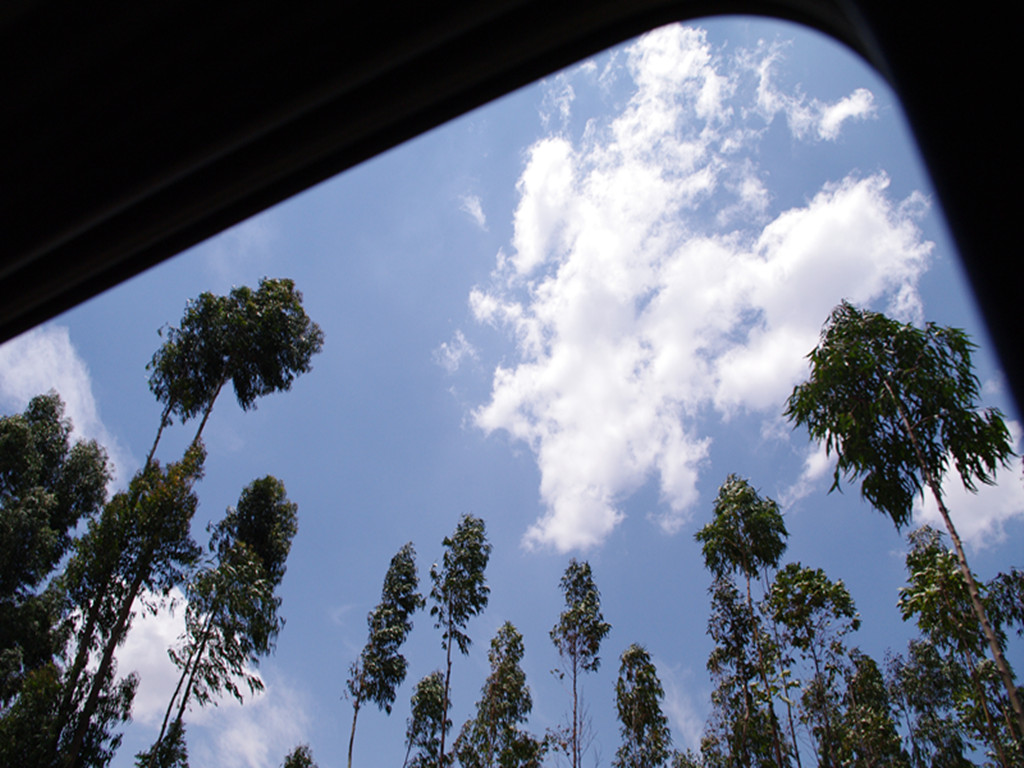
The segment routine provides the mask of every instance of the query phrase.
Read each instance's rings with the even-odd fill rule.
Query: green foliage
[[[136,757],[136,768],[189,768],[187,745],[185,739],[185,729],[181,721],[175,719],[164,736],[150,750],[139,753]]]
[[[210,549],[216,556],[216,563],[200,570],[187,586],[186,631],[178,647],[169,651],[170,658],[181,671],[179,682],[168,705],[161,731],[151,751],[152,756],[165,752],[164,741],[182,728],[182,719],[187,706],[193,700],[203,707],[224,690],[242,703],[244,697],[238,683],[244,682],[251,694],[263,689],[263,682],[253,670],[260,658],[271,652],[284,622],[277,613],[281,601],[274,593],[285,573],[285,563],[297,528],[295,504],[288,501],[283,483],[270,475],[251,483],[242,491],[237,508],[229,509],[225,519],[213,528]],[[171,721],[170,715],[177,701],[177,716]]]
[[[706,567],[717,579],[740,571],[747,578],[756,578],[763,569],[777,566],[786,549],[787,532],[777,503],[769,498],[763,499],[746,480],[730,474],[720,488],[714,506],[714,519],[695,534],[695,539],[701,543]]]
[[[812,438],[824,441],[828,452],[838,456],[832,488],[839,487],[841,475],[850,480],[862,478],[861,493],[899,528],[910,521],[914,496],[922,492],[929,474],[939,484],[951,459],[966,488],[975,490],[977,482],[992,483],[996,469],[1013,455],[1008,431],[998,409],[977,410],[979,383],[972,370],[971,353],[975,346],[962,330],[928,324],[922,330],[843,302],[833,311],[817,347],[809,355],[812,371],[808,380],[794,389],[784,414],[797,425],[806,425]]]
[[[560,656],[569,662],[572,668],[587,672],[596,671],[600,665],[599,649],[602,641],[612,627],[604,619],[600,609],[600,593],[593,579],[591,568],[588,562],[579,563],[572,558],[559,584],[564,596],[566,608],[560,615],[558,623],[550,630],[550,636]]]
[[[550,637],[563,661],[568,663],[568,670],[555,670],[561,679],[569,673],[572,690],[572,705],[571,720],[567,729],[557,737],[558,744],[569,753],[571,766],[578,768],[584,751],[586,724],[578,686],[578,680],[580,673],[596,671],[600,665],[599,651],[601,643],[612,627],[605,621],[600,609],[600,593],[595,584],[590,564],[571,559],[559,584],[565,600],[565,609],[550,632]]]
[[[285,759],[282,768],[319,768],[313,759],[311,748],[307,745],[298,745]]]
[[[356,722],[361,705],[369,700],[390,715],[397,688],[405,680],[407,663],[400,650],[413,626],[411,615],[424,606],[424,600],[418,591],[418,577],[415,562],[415,551],[411,542],[404,545],[391,560],[382,588],[380,602],[368,616],[369,638],[357,661],[352,664],[347,682],[348,692],[353,702],[353,720],[349,746],[348,762],[351,767]]]
[[[407,754],[404,766],[411,768],[440,768],[451,763],[451,755],[442,755],[442,737],[453,725],[447,717],[444,705],[445,693],[445,675],[439,670],[429,674],[417,683],[411,701],[411,716],[408,721],[406,734]]]
[[[33,591],[53,570],[70,547],[72,532],[78,523],[95,515],[104,502],[109,474],[104,451],[94,442],[70,444],[71,422],[64,417],[64,406],[58,395],[53,392],[33,398],[22,415],[0,417],[0,600],[22,598]]]
[[[969,683],[966,670],[956,661],[943,657],[928,640],[913,640],[909,643],[907,658],[897,656],[890,659],[886,671],[887,690],[894,709],[906,726],[905,751],[909,756],[911,768],[968,768],[973,765],[964,755],[972,748],[962,720],[957,713],[956,700]]]
[[[754,640],[754,629],[759,619],[752,607],[742,596],[731,579],[721,578],[714,581],[711,587],[711,612],[708,622],[708,633],[716,645],[706,664],[715,685],[711,698],[711,716],[701,744],[702,759],[706,765],[724,768],[778,765],[775,749],[777,728],[770,704],[770,691],[760,684],[762,667]]]
[[[150,388],[166,409],[165,422],[172,413],[184,422],[208,409],[224,384],[231,380],[239,404],[245,411],[254,408],[258,397],[277,391],[287,391],[297,376],[311,369],[311,357],[322,349],[323,335],[318,325],[309,319],[302,306],[302,296],[291,280],[263,278],[255,291],[246,286],[234,288],[226,298],[205,292],[188,304],[180,326],[166,329],[166,340],[146,368],[151,371]]]
[[[469,514],[462,516],[453,536],[443,539],[445,550],[440,568],[435,563],[431,568],[430,574],[433,585],[430,596],[434,603],[430,610],[430,615],[435,618],[435,627],[442,630],[442,647],[448,650],[453,642],[465,656],[468,652],[471,640],[463,631],[469,619],[483,611],[487,604],[490,591],[485,579],[485,572],[492,547],[486,540],[484,521]]]
[[[1000,690],[1000,680],[994,664],[985,657],[986,642],[971,604],[967,583],[960,569],[956,555],[943,546],[940,532],[925,526],[909,534],[911,547],[906,558],[908,585],[900,590],[899,608],[905,620],[914,619],[932,648],[949,666],[961,666],[960,686],[952,690],[958,717],[970,737],[986,745],[988,751],[1004,765],[1011,763],[1013,754],[1019,754],[1020,745],[1013,728],[1010,704]],[[982,595],[989,613],[994,619],[995,634],[1001,646],[1006,646],[1002,620],[1012,617],[1019,608],[1013,605],[1015,599],[1014,580],[1003,577],[995,581],[1002,588],[989,595],[982,584]],[[993,597],[1011,600],[1009,607]],[[1007,582],[1012,586],[1005,593]]]
[[[848,671],[848,657],[842,638],[859,628],[860,622],[854,603],[843,582],[829,580],[823,570],[804,567],[797,563],[789,563],[777,573],[765,601],[765,608],[771,618],[781,629],[784,648],[793,649],[811,664],[811,677],[803,682],[801,700],[802,720],[810,726],[823,765],[835,765],[842,740],[841,717],[841,683]]]
[[[671,738],[667,720],[661,709],[661,703],[664,693],[654,665],[644,647],[632,644],[622,654],[618,679],[615,686],[616,702],[622,742],[612,763],[617,768],[653,768],[664,765],[670,756]]]
[[[413,626],[411,615],[425,604],[417,590],[418,580],[415,562],[415,551],[411,542],[404,545],[392,559],[384,580],[379,604],[368,616],[369,638],[357,661],[352,666],[347,686],[356,708],[366,701],[370,701],[389,714],[396,695],[396,689],[405,680],[407,664],[400,650]]]
[[[65,609],[61,585],[50,578],[72,544],[72,534],[80,521],[92,519],[104,503],[109,475],[105,452],[94,442],[70,444],[71,422],[64,417],[64,406],[57,393],[34,397],[22,414],[0,417],[0,704],[9,704],[18,694],[28,674],[51,663],[64,644],[58,625]]]
[[[477,705],[476,717],[466,722],[452,749],[463,768],[535,768],[540,765],[546,746],[545,741],[536,739],[518,727],[526,720],[532,708],[532,698],[520,665],[524,652],[522,636],[511,623],[505,622],[492,640],[488,656],[492,670],[482,689],[482,696]]]
[[[875,661],[870,657],[855,650],[851,655],[852,669],[848,677],[844,701],[845,708],[839,728],[840,734],[837,752],[839,764],[868,768],[909,768],[909,758],[902,749],[900,737],[897,731],[884,679]]]

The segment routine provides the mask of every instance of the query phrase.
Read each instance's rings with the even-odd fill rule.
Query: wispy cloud
[[[9,413],[22,411],[33,397],[53,390],[57,392],[65,404],[65,415],[73,422],[73,439],[95,440],[106,449],[115,471],[115,484],[124,484],[138,465],[103,423],[93,391],[89,370],[70,340],[68,328],[57,325],[49,325],[32,330],[9,341],[0,347],[0,408]]]
[[[468,214],[482,231],[487,231],[487,224],[481,201],[479,197],[472,195],[467,195],[460,198],[460,210]]]
[[[699,415],[777,410],[806,369],[806,356],[831,308],[843,297],[859,303],[885,301],[887,310],[910,318],[921,312],[915,282],[926,267],[931,245],[922,241],[916,221],[920,208],[889,199],[886,175],[850,176],[822,188],[804,205],[767,217],[768,190],[753,158],[767,118],[755,106],[768,90],[762,81],[749,82],[750,67],[758,55],[772,66],[777,50],[747,52],[727,61],[711,48],[703,32],[674,25],[643,37],[626,52],[634,92],[620,112],[604,123],[593,122],[577,142],[559,132],[533,144],[519,181],[512,254],[500,254],[491,285],[475,287],[469,300],[477,320],[506,328],[516,342],[518,359],[495,369],[491,399],[474,412],[475,423],[486,431],[504,430],[528,444],[537,456],[545,513],[526,533],[525,543],[565,550],[598,546],[622,519],[621,502],[653,476],[658,478],[665,509],[658,521],[670,533],[686,522],[697,499],[697,480],[709,457],[710,439],[697,428]],[[753,215],[720,216],[729,206]],[[797,139],[808,132],[791,126]]]
[[[466,338],[461,330],[457,330],[451,341],[442,343],[434,352],[434,360],[450,374],[454,374],[465,359],[478,360],[478,355],[474,347]]]

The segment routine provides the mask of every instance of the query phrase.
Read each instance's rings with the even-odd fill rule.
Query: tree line
[[[994,482],[996,468],[1008,465],[1014,451],[1001,413],[977,408],[979,385],[970,360],[974,345],[961,330],[927,324],[922,330],[843,302],[833,311],[810,358],[811,376],[791,393],[784,413],[795,426],[803,426],[837,458],[831,491],[843,480],[860,481],[862,495],[900,530],[910,523],[914,498],[927,492],[935,499],[953,548],[947,549],[941,532],[926,526],[908,534],[907,584],[900,589],[898,605],[903,620],[915,622],[920,633],[902,653],[890,651],[881,664],[853,644],[861,620],[849,590],[822,569],[797,562],[783,563],[788,535],[780,507],[744,479],[731,474],[717,491],[712,520],[695,534],[711,579],[707,632],[716,644],[706,663],[712,680],[711,712],[698,751],[674,749],[662,704],[664,692],[648,650],[633,643],[622,653],[614,691],[621,743],[611,764],[617,768],[765,768],[869,766],[964,768],[980,763],[1010,768],[1024,764],[1023,725],[1016,679],[1005,654],[1008,632],[1024,633],[1024,573],[1014,569],[983,582],[971,570],[942,493],[942,478],[952,468],[969,490]],[[598,669],[600,644],[609,631],[589,563],[571,560],[559,585],[567,605],[549,635],[563,664],[554,672],[569,685],[571,700],[565,724],[537,738],[524,729],[533,703],[520,665],[524,639],[510,622],[503,625],[490,644],[490,670],[475,711],[448,748],[452,647],[467,654],[466,620],[485,609],[488,593],[483,576],[490,550],[481,519],[464,515],[454,535],[445,539],[443,565],[431,569],[430,613],[440,634],[445,665],[415,684],[407,723],[405,768],[540,765],[546,755],[579,768],[593,736],[579,689],[580,675]],[[357,715],[362,704],[371,701],[388,714],[407,670],[399,649],[412,627],[411,615],[426,603],[418,593],[412,545],[408,543],[391,562],[378,607],[368,616],[369,638],[347,684],[354,712],[347,764],[351,767]]]
[[[979,410],[970,339],[958,329],[909,326],[844,302],[832,313],[810,358],[811,374],[790,396],[784,414],[837,457],[832,489],[859,480],[862,495],[900,530],[910,522],[914,498],[927,492],[934,496],[953,549],[930,527],[911,532],[899,609],[921,632],[903,653],[892,653],[880,664],[853,644],[861,620],[845,584],[813,566],[783,562],[788,534],[779,507],[745,479],[730,474],[717,493],[712,520],[695,534],[711,579],[708,633],[716,645],[707,662],[713,685],[711,713],[697,752],[673,749],[656,666],[644,646],[632,643],[621,655],[614,693],[621,741],[611,765],[727,768],[831,766],[970,766],[977,760],[1007,768],[1024,763],[1020,694],[1005,652],[1009,632],[1024,633],[1024,574],[1015,569],[984,582],[972,572],[942,495],[942,480],[953,469],[969,490],[991,481],[1013,456],[1008,431],[998,410]],[[322,347],[323,334],[302,309],[301,296],[289,280],[263,280],[257,289],[235,288],[226,297],[206,293],[189,303],[179,325],[168,329],[149,365],[150,387],[163,409],[146,462],[122,490],[107,498],[110,470],[105,453],[95,442],[70,443],[71,427],[56,392],[35,397],[23,413],[0,419],[0,765],[105,766],[118,749],[139,680],[134,673],[117,678],[115,654],[140,611],[156,611],[176,588],[186,594],[185,632],[169,653],[180,674],[153,745],[135,757],[138,766],[188,766],[185,713],[226,693],[239,699],[263,687],[254,665],[273,648],[282,625],[277,594],[297,524],[297,509],[272,475],[252,481],[222,519],[210,525],[204,554],[191,531],[206,455],[201,436],[221,390],[230,383],[243,410],[253,409],[259,396],[288,389]],[[526,728],[533,702],[521,665],[525,640],[513,624],[505,622],[489,644],[489,670],[473,715],[456,731],[451,720],[453,670],[472,645],[468,622],[486,609],[490,593],[485,574],[492,548],[482,519],[464,514],[429,574],[430,590],[422,596],[411,542],[392,557],[377,605],[367,618],[368,642],[350,668],[345,691],[353,709],[347,761],[352,766],[359,714],[367,703],[390,715],[408,668],[401,651],[418,610],[427,608],[440,641],[439,667],[414,684],[406,726],[404,767],[536,766],[548,759],[581,768],[594,736],[581,685],[583,676],[600,668],[600,647],[609,631],[590,564],[571,559],[558,585],[566,605],[549,633],[569,698],[564,724],[537,736]],[[165,428],[195,420],[198,426],[183,455],[163,465],[156,457]],[[314,766],[311,750],[303,744],[285,759],[285,766]]]

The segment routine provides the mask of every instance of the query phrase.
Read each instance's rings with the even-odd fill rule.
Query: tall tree
[[[463,655],[467,655],[472,639],[464,632],[469,619],[483,611],[487,604],[490,591],[485,579],[485,572],[492,547],[486,538],[484,521],[472,515],[467,514],[462,516],[454,534],[443,540],[444,552],[441,566],[432,565],[430,575],[433,586],[430,595],[433,602],[430,612],[435,619],[435,627],[442,631],[442,647],[446,652],[446,666],[443,689],[441,723],[446,722],[450,699],[450,685],[452,665],[452,647],[454,643]],[[440,757],[444,758],[447,727],[440,730]]]
[[[104,504],[109,473],[105,451],[94,442],[79,441],[71,445],[72,422],[64,416],[64,404],[55,392],[33,398],[22,414],[0,417],[0,711],[16,698],[28,673],[52,663],[63,646],[56,629],[65,603],[59,582],[51,577],[73,543],[73,533],[80,522],[92,519]]]
[[[579,677],[582,673],[596,671],[600,665],[599,651],[601,643],[612,627],[604,619],[600,606],[600,593],[594,581],[592,571],[588,562],[579,563],[572,558],[560,581],[560,588],[563,593],[566,607],[550,632],[550,637],[567,669],[555,670],[560,677],[570,676],[572,696],[571,719],[564,742],[572,768],[580,768],[584,747],[584,710],[581,703],[581,692],[579,686]]]
[[[382,586],[380,602],[367,618],[369,633],[368,641],[356,662],[351,665],[347,688],[353,704],[353,716],[348,751],[348,764],[351,768],[356,724],[359,711],[364,702],[372,702],[390,715],[397,688],[405,680],[407,663],[400,650],[413,626],[411,616],[425,604],[418,590],[418,577],[415,562],[415,551],[411,542],[404,545],[392,558]]]
[[[856,650],[850,656],[853,663],[849,673],[845,692],[841,742],[838,751],[840,764],[856,766],[860,768],[909,768],[909,759],[903,749],[893,716],[885,681],[875,661],[869,656]]]
[[[307,745],[303,744],[296,747],[285,759],[281,768],[317,768],[317,765],[313,759],[311,748]]]
[[[311,370],[311,358],[322,349],[323,333],[317,324],[310,320],[302,306],[302,293],[296,290],[292,280],[263,278],[255,291],[247,286],[235,287],[227,297],[204,293],[188,304],[179,326],[166,329],[166,339],[147,366],[151,372],[149,384],[158,401],[164,405],[158,432],[147,461],[152,459],[164,427],[170,425],[174,415],[184,422],[198,416],[202,417],[196,436],[200,436],[221,388],[231,381],[238,403],[245,411],[255,408],[257,398],[278,391],[287,391],[298,376]]]
[[[140,765],[158,766],[162,742],[175,724],[177,734],[182,732],[185,709],[193,699],[204,705],[222,691],[227,691],[240,701],[244,699],[236,681],[244,681],[252,693],[263,688],[262,681],[251,670],[261,657],[271,653],[283,623],[278,614],[280,601],[275,592],[283,577],[292,540],[297,530],[296,505],[288,500],[283,483],[271,475],[249,484],[243,491],[236,508],[230,509],[224,519],[213,528],[210,549],[215,556],[214,562],[197,573],[187,587],[186,631],[179,648],[171,651],[171,658],[181,671],[177,685],[168,704],[160,732],[151,750],[140,755]],[[177,712],[171,719],[176,704]]]
[[[999,644],[943,497],[942,481],[951,462],[966,488],[976,490],[978,482],[991,484],[998,466],[1007,464],[1013,453],[1009,433],[999,411],[978,409],[979,383],[970,360],[974,346],[962,330],[928,324],[921,330],[844,302],[833,311],[817,347],[810,353],[811,373],[808,381],[795,387],[784,414],[797,425],[806,425],[813,439],[825,441],[827,451],[838,456],[832,489],[837,488],[843,475],[849,480],[861,478],[861,494],[899,528],[910,521],[914,496],[930,490],[954,546],[970,599],[1014,713],[1014,739],[1024,739],[1024,716],[1013,673]]]
[[[671,755],[671,736],[667,720],[660,707],[664,694],[656,669],[646,649],[633,643],[622,654],[619,675],[615,686],[616,702],[622,742],[612,763],[615,768],[654,768],[664,765]]]
[[[914,618],[919,628],[938,653],[966,670],[965,682],[970,682],[958,691],[960,717],[973,736],[984,743],[1004,767],[1014,764],[1021,759],[1019,739],[1014,739],[1012,713],[1004,696],[1000,695],[998,679],[991,663],[985,656],[985,641],[971,607],[967,585],[958,566],[955,554],[942,547],[940,532],[926,526],[909,534],[911,547],[905,559],[910,582],[900,592],[899,607],[905,620]],[[1003,628],[998,621],[993,624],[1001,649],[1006,644]],[[998,607],[991,615],[1001,620],[1005,612]],[[987,608],[991,599],[982,591],[982,596]]]
[[[811,676],[804,684],[801,700],[803,712],[817,746],[819,765],[828,768],[839,767],[839,751],[843,737],[841,725],[841,689],[848,670],[848,656],[843,640],[844,636],[858,629],[860,622],[853,600],[842,581],[831,581],[822,570],[802,566],[798,563],[789,563],[777,573],[765,601],[765,607],[771,617],[782,629],[783,639],[787,647],[811,662]]]
[[[522,636],[510,622],[505,622],[492,640],[488,655],[491,672],[484,685],[475,717],[465,723],[452,749],[464,768],[538,768],[545,750],[545,741],[537,739],[519,728],[526,721],[532,708],[532,699],[521,665],[524,649]]]
[[[781,768],[787,764],[777,718],[772,700],[772,687],[769,683],[769,669],[772,665],[773,653],[768,636],[763,632],[754,605],[751,584],[763,570],[776,568],[786,549],[787,532],[777,503],[769,498],[763,499],[746,480],[730,474],[719,489],[715,502],[713,520],[695,533],[695,539],[701,543],[705,564],[716,580],[730,579],[737,571],[745,577],[747,614],[750,618],[750,636],[757,658],[756,668],[762,686],[757,696],[750,690],[748,680],[742,680],[745,698],[755,706],[766,706],[776,764]]]
[[[408,751],[402,768],[443,768],[451,763],[451,756],[445,755],[443,747],[443,736],[451,727],[452,723],[447,717],[444,704],[445,690],[445,675],[440,670],[436,670],[419,681],[416,686],[411,699],[411,715],[407,723],[406,742]]]
[[[715,645],[706,664],[715,686],[711,696],[711,716],[701,744],[702,759],[706,765],[727,768],[771,768],[777,766],[777,734],[775,725],[763,700],[766,692],[759,690],[761,665],[753,640],[753,628],[759,617],[743,596],[731,576],[714,579],[711,588],[711,612],[708,622],[708,632]]]
[[[901,719],[905,734],[906,749],[912,768],[972,768],[973,764],[965,756],[972,748],[965,726],[957,710],[957,700],[968,683],[966,670],[953,660],[943,657],[928,640],[911,640],[906,657],[896,656],[889,660],[886,671],[886,687],[894,709]]]
[[[73,624],[76,653],[65,677],[58,712],[58,746],[64,766],[85,765],[82,750],[92,732],[93,720],[103,701],[109,700],[115,672],[114,651],[125,638],[135,612],[135,599],[145,591],[164,595],[171,587],[182,582],[201,552],[191,538],[191,521],[198,502],[193,486],[202,476],[205,453],[200,442],[188,449],[183,460],[164,467],[153,461],[132,479],[127,491],[115,495],[79,541],[63,575],[72,602],[82,613]],[[90,655],[97,650],[99,659],[94,673],[85,668]]]

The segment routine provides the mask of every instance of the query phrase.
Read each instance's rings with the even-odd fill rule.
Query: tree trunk
[[[353,706],[354,710],[349,742],[348,749],[348,768],[352,768],[352,759],[354,743],[354,738],[356,730],[356,724],[361,701],[355,696]]]
[[[440,726],[441,732],[439,756],[438,757],[438,768],[444,768],[445,758],[445,748],[447,711],[449,704],[449,695],[450,677],[452,665],[451,658],[452,629],[451,606],[449,602],[448,609],[448,631],[446,641],[446,649],[447,653],[445,682],[444,687],[442,703],[442,716]]]

